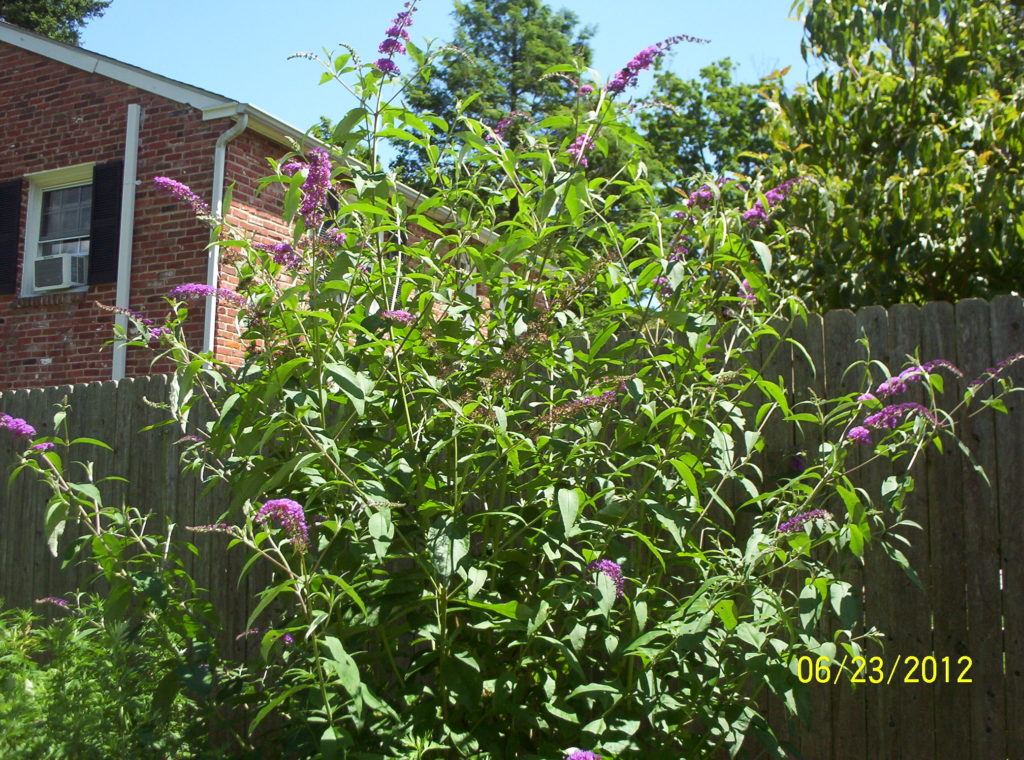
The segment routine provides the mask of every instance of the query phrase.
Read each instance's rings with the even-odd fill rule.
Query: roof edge
[[[200,111],[204,120],[208,120],[248,115],[250,129],[282,144],[294,140],[301,145],[309,144],[330,150],[330,145],[286,122],[254,106],[184,83],[82,48],[56,41],[0,20],[0,41],[87,72],[102,76],[179,103],[188,105]],[[446,207],[434,207],[426,214],[436,221],[448,223],[456,219],[454,212]],[[417,202],[423,195],[403,183],[397,183],[398,191],[411,203]],[[494,242],[499,236],[487,228],[476,235],[485,244]],[[349,160],[352,165],[362,164]]]

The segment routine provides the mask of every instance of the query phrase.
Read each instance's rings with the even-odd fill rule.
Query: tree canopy
[[[686,80],[669,71],[658,72],[651,96],[652,106],[639,111],[639,127],[650,145],[650,156],[647,162],[653,179],[665,184],[678,183],[680,179],[704,172],[722,173],[729,171],[748,173],[755,169],[755,159],[748,153],[765,153],[772,147],[764,132],[767,121],[762,113],[767,103],[759,85],[734,82],[732,76],[735,66],[729,57],[701,68],[698,79]]]
[[[555,11],[540,0],[456,0],[452,14],[456,28],[455,39],[415,76],[411,77],[404,95],[406,103],[414,110],[434,113],[452,123],[458,102],[476,96],[462,112],[496,126],[502,119],[541,118],[558,113],[575,102],[576,85],[568,78],[544,73],[551,67],[575,60],[589,66],[592,53],[589,42],[593,29],[579,26],[579,17],[567,10]],[[402,163],[413,168],[420,162],[412,149],[402,151]]]
[[[0,0],[0,20],[49,37],[58,41],[76,45],[80,44],[80,31],[89,18],[102,15],[113,0]]]
[[[1021,168],[1024,152],[1024,62],[1019,40],[1024,39],[1022,4],[1005,0],[936,0],[932,2],[879,2],[872,0],[815,0],[806,15],[803,53],[825,64],[820,74],[792,93],[779,92],[772,136],[790,175],[806,176],[817,191],[803,192],[788,221],[803,228],[793,239],[793,255],[783,269],[791,284],[821,308],[982,297],[1024,289],[1024,231]]]

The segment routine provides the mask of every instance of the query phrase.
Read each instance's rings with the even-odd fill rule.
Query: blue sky
[[[338,83],[318,86],[321,68],[310,60],[287,58],[297,51],[339,50],[339,42],[351,43],[368,61],[376,57],[376,47],[401,1],[329,0],[114,0],[102,18],[91,20],[82,33],[82,47],[257,107],[303,130],[316,123],[321,114],[337,119],[354,104]],[[627,0],[547,0],[550,6],[575,11],[583,24],[595,25],[595,68],[607,79],[639,50],[670,35],[682,33],[711,40],[711,45],[677,45],[668,67],[685,77],[694,77],[702,66],[728,56],[739,65],[738,79],[755,82],[759,77],[792,64],[788,84],[804,81],[806,70],[798,52],[802,25],[788,18],[791,0]],[[444,42],[453,36],[452,0],[420,0],[410,35],[419,43],[430,36]],[[641,81],[641,88],[651,80],[649,72]]]

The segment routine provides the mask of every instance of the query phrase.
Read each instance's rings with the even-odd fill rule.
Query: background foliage
[[[776,117],[770,132],[788,175],[810,176],[817,191],[804,195],[791,220],[801,233],[791,238],[792,253],[785,265],[785,284],[820,309],[991,296],[1021,290],[1024,283],[1024,220],[1021,203],[1024,192],[1020,169],[1024,144],[1024,57],[1019,43],[1024,34],[1022,5],[1008,0],[908,2],[873,2],[866,0],[817,0],[807,8],[803,54],[821,63],[824,69],[805,86],[776,95]]]
[[[113,0],[3,0],[0,4],[0,20],[69,44],[79,44],[80,29],[90,18],[102,15]]]

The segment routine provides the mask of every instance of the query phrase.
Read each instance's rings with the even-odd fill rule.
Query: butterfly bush
[[[154,353],[176,368],[164,409],[183,467],[226,501],[186,530],[156,529],[157,517],[96,500],[103,485],[76,483],[62,465],[91,444],[54,431],[61,456],[22,454],[21,465],[46,481],[56,495],[44,518],[54,550],[65,551],[64,521],[98,539],[76,543],[112,590],[109,615],[158,621],[166,633],[156,703],[171,694],[223,722],[221,756],[380,757],[568,758],[763,756],[782,759],[786,752],[756,695],[772,693],[794,724],[810,725],[816,685],[800,683],[793,661],[801,656],[870,655],[880,634],[838,614],[860,590],[841,573],[875,548],[900,556],[911,474],[864,486],[862,462],[881,462],[955,435],[958,410],[942,410],[935,397],[901,403],[899,393],[938,388],[937,372],[960,380],[960,369],[943,360],[918,361],[886,378],[862,363],[860,392],[833,399],[809,397],[760,367],[807,313],[776,277],[777,263],[787,255],[786,199],[803,190],[801,177],[681,178],[679,202],[665,205],[633,155],[607,177],[586,159],[605,131],[630,138],[635,124],[619,97],[684,36],[639,52],[561,133],[510,114],[492,128],[464,114],[448,125],[398,107],[398,56],[416,53],[408,34],[415,3],[399,11],[370,65],[360,65],[352,50],[320,59],[331,76],[353,76],[358,105],[340,120],[332,145],[308,141],[273,159],[262,185],[283,191],[281,242],[254,243],[227,222],[215,224],[219,239],[231,241],[236,291],[195,283],[178,285]],[[195,317],[177,303],[215,295],[243,307],[241,367],[196,352],[185,338]],[[378,159],[383,138],[431,145],[421,190],[403,187]],[[217,569],[213,595],[187,576],[194,552]],[[981,375],[997,393],[1009,392],[1017,355]],[[29,421],[3,416],[0,425],[19,438],[36,435]],[[140,350],[158,323],[131,311]],[[196,200],[169,179],[158,184],[188,205]],[[529,151],[504,150],[514,127]],[[593,95],[575,71],[565,75],[582,96]],[[960,409],[987,393],[971,384]]]
[[[170,178],[162,176],[158,176],[153,179],[154,184],[162,190],[174,196],[188,205],[197,216],[208,216],[210,213],[210,209],[207,203],[200,198],[193,190],[186,185],[180,182]]]

